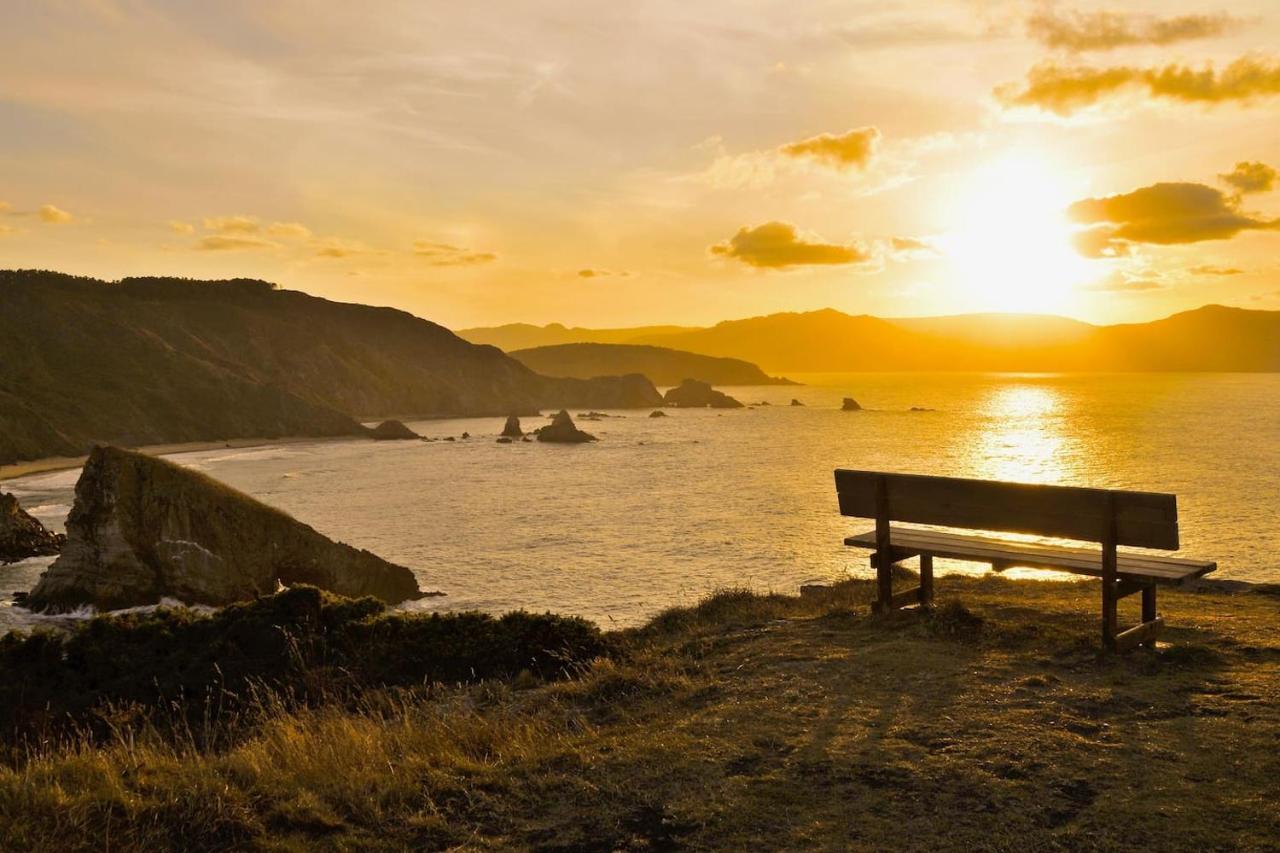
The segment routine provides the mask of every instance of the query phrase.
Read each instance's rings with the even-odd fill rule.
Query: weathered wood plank
[[[896,593],[891,596],[891,608],[896,609],[922,602],[922,590],[919,586]]]
[[[1164,626],[1164,619],[1160,616],[1117,634],[1114,638],[1114,649],[1118,652],[1128,651],[1139,645],[1154,642]]]
[[[843,470],[834,472],[841,511],[844,515],[868,518],[876,517],[878,488],[886,488],[891,520],[913,523],[1014,532],[1100,542],[1110,522],[1108,495],[1113,497],[1117,544],[1175,550],[1179,547],[1176,499],[1175,495],[901,474]]]

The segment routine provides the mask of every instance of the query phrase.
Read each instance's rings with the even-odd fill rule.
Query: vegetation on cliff
[[[399,310],[328,301],[254,280],[205,281],[131,277],[113,283],[49,272],[0,270],[0,464],[48,456],[83,454],[96,442],[126,446],[252,437],[366,435],[356,419],[521,414],[562,407],[653,407],[661,398],[641,375],[588,380],[543,377],[494,348],[471,344],[442,327]]]
[[[1280,834],[1280,816],[1270,806],[1280,769],[1280,650],[1275,635],[1280,597],[1263,592],[1174,592],[1161,597],[1171,628],[1161,649],[1102,659],[1096,654],[1096,585],[944,577],[938,581],[940,608],[933,614],[866,615],[872,583],[853,582],[822,598],[724,592],[693,608],[669,610],[642,628],[584,640],[567,678],[550,682],[494,671],[470,685],[425,684],[345,693],[335,702],[299,702],[265,691],[237,715],[183,727],[156,724],[154,718],[103,713],[104,738],[53,739],[10,754],[0,771],[0,836],[22,849],[142,848],[315,850],[432,848],[607,849],[1124,849],[1269,849]],[[116,620],[99,642],[128,644],[129,623]],[[405,666],[455,652],[438,645]],[[330,617],[365,605],[329,601]],[[393,624],[396,614],[374,614],[370,624]],[[287,658],[279,641],[268,661]]]

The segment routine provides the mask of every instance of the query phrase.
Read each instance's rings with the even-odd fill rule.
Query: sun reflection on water
[[[1069,478],[1067,459],[1076,448],[1076,439],[1069,435],[1063,417],[1063,403],[1056,389],[1038,385],[1020,384],[994,388],[979,409],[986,422],[972,449],[971,469],[978,478],[1008,481],[1060,483]]]

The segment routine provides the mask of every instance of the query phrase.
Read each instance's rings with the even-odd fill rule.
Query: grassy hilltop
[[[604,636],[600,646],[568,622],[579,656],[556,677],[528,670],[455,686],[422,683],[343,694],[341,701],[303,701],[294,693],[262,694],[227,720],[178,726],[107,716],[107,730],[11,752],[0,774],[0,837],[10,849],[132,848],[241,849],[861,849],[1276,849],[1280,826],[1274,800],[1280,771],[1280,597],[1272,591],[1165,594],[1169,646],[1105,660],[1096,655],[1096,585],[943,577],[935,614],[864,615],[872,584],[853,582],[825,601],[725,592],[694,608],[667,611],[642,628]],[[387,661],[386,628],[376,631],[379,661]]]

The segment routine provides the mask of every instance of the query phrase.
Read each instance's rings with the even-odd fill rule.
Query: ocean
[[[687,604],[718,588],[739,587],[794,593],[802,582],[869,574],[866,552],[844,548],[841,538],[871,525],[838,514],[831,470],[843,467],[1177,493],[1184,555],[1217,560],[1221,579],[1280,582],[1280,374],[1076,374],[1054,375],[857,374],[797,376],[805,386],[729,387],[722,389],[754,407],[735,410],[667,410],[667,418],[648,418],[648,411],[609,412],[612,417],[578,424],[601,439],[592,445],[497,444],[502,418],[422,421],[409,424],[425,437],[472,436],[452,442],[333,441],[183,453],[172,457],[294,515],[321,532],[414,569],[424,587],[447,595],[410,604],[407,608],[553,611],[581,615],[610,628],[634,625],[668,606]],[[0,484],[47,524],[60,530],[70,507],[77,470],[28,476]],[[49,558],[0,567],[0,590],[29,590]],[[0,631],[54,621],[0,604]],[[939,571],[982,571],[984,567],[940,561]],[[864,411],[840,411],[845,396],[858,400]],[[524,418],[526,430],[546,419]]]

